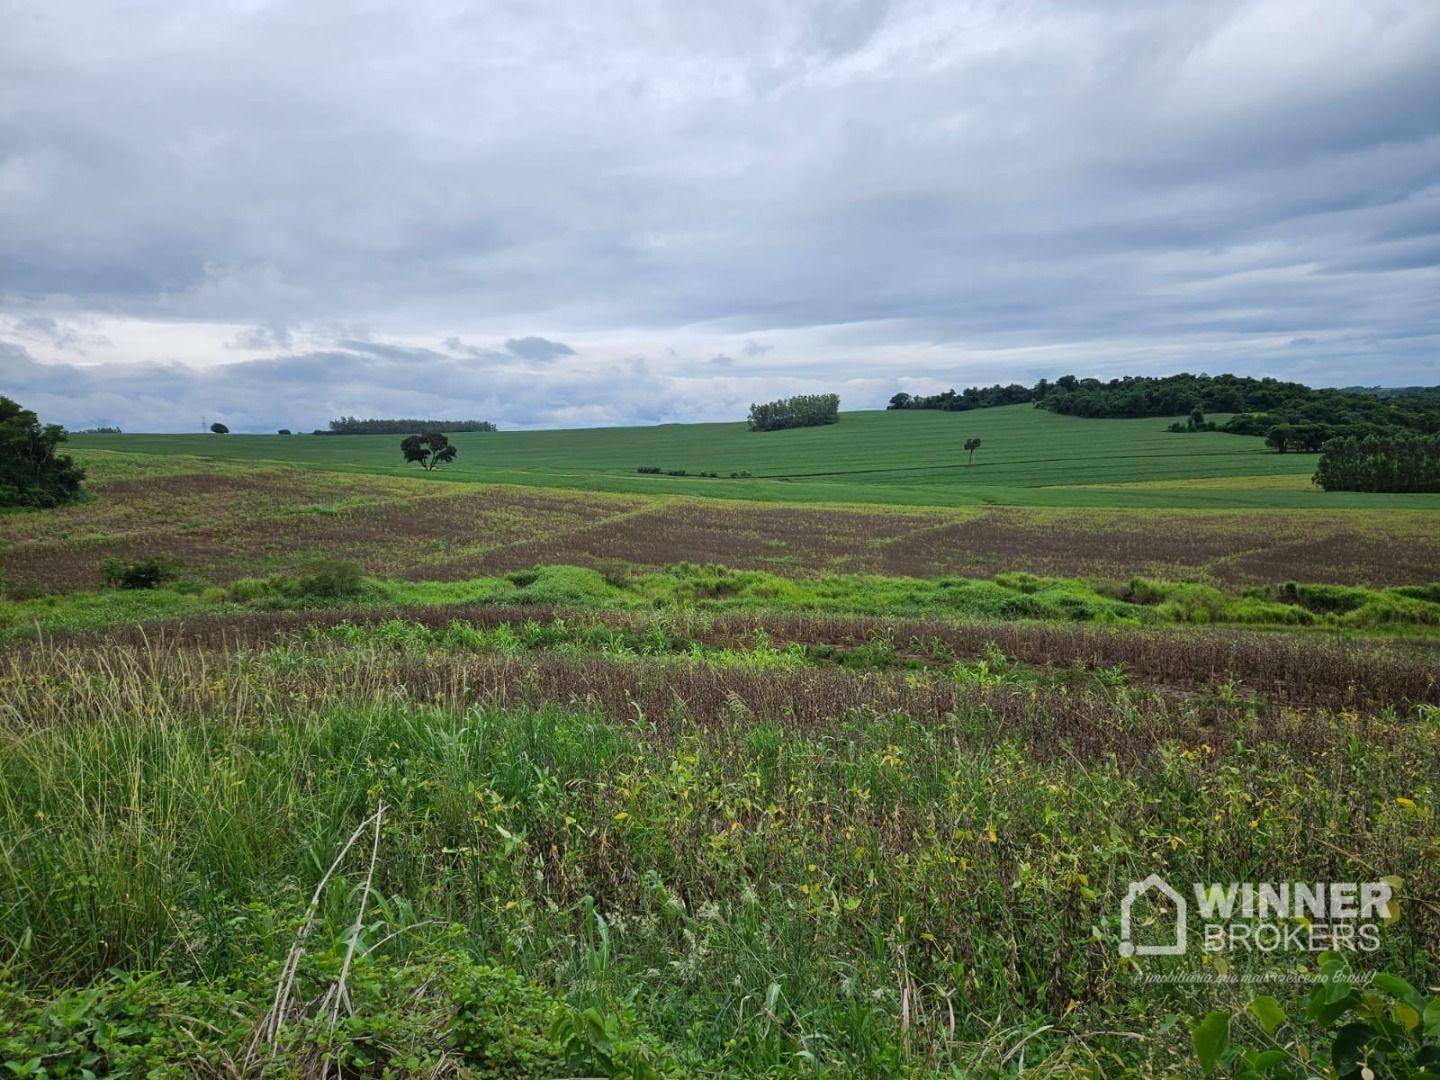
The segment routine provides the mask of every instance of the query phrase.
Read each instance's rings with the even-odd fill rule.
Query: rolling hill
[[[962,413],[862,411],[843,413],[837,425],[754,434],[738,423],[454,434],[459,460],[436,475],[445,479],[622,492],[691,494],[763,501],[955,506],[975,504],[1116,507],[1440,508],[1440,496],[1401,496],[1324,493],[1309,483],[1316,455],[1274,454],[1257,438],[1215,433],[1178,434],[1167,431],[1168,419],[1094,420],[1055,415],[1024,404]],[[257,462],[278,462],[324,469],[415,475],[421,471],[400,461],[396,436],[136,435],[75,436],[76,447]],[[637,474],[644,467],[718,474],[719,479]],[[971,465],[962,444],[972,436],[983,442]]]

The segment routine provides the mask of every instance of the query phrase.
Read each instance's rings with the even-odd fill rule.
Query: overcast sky
[[[1182,0],[959,3],[730,0],[715,3],[503,2],[17,2],[0,3],[0,391],[72,427],[117,423],[130,430],[196,430],[203,415],[241,430],[310,429],[341,413],[494,419],[507,428],[739,418],[750,402],[804,390],[838,390],[845,407],[876,407],[893,393],[1047,376],[1222,371],[1292,377],[1317,385],[1440,383],[1440,3],[1435,0]]]

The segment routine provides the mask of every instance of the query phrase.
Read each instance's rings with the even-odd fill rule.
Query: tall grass
[[[1249,725],[1242,702],[1176,734],[1152,722],[1125,686],[1084,690],[970,686],[942,712],[885,708],[883,694],[800,719],[745,703],[746,679],[809,676],[687,661],[607,659],[607,696],[528,704],[477,695],[473,655],[443,649],[408,658],[366,640],[220,652],[159,646],[35,650],[0,667],[0,953],[32,998],[102,978],[110,968],[158,972],[165,985],[220,986],[261,958],[276,965],[294,943],[296,920],[329,862],[378,804],[385,806],[366,940],[398,967],[418,961],[440,927],[450,947],[521,974],[578,1009],[635,1017],[690,1073],[875,1075],[996,1069],[1021,1040],[1031,1066],[1163,1069],[1181,1060],[1185,1036],[1163,1018],[1209,1004],[1223,989],[1143,986],[1113,946],[1125,883],[1158,870],[1176,880],[1351,880],[1391,872],[1418,896],[1435,895],[1440,879],[1425,851],[1433,839],[1440,729],[1373,716],[1362,740],[1353,716],[1310,714],[1268,728]],[[1435,915],[1421,904],[1387,934],[1377,963],[1421,983],[1434,978]],[[352,862],[321,895],[318,937],[342,952],[364,881],[364,859]],[[561,657],[525,666],[499,657],[521,684],[601,662]],[[704,707],[654,690],[709,671]],[[1039,740],[1045,718],[1099,752],[1073,753]],[[270,1001],[247,991],[225,1006],[257,1023]],[[873,676],[830,672],[825,678],[880,689]],[[1009,701],[1036,725],[1029,736],[1003,712]],[[459,1005],[435,999],[440,1033]]]

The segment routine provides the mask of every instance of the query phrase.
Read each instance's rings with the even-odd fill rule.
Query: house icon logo
[[[1146,878],[1130,884],[1121,906],[1121,923],[1119,951],[1121,956],[1129,957],[1139,955],[1183,955],[1186,950],[1186,929],[1188,906],[1184,897],[1156,873]],[[1174,933],[1172,942],[1160,944],[1137,943],[1132,938],[1132,909],[1136,901],[1155,892],[1168,899],[1174,911]]]

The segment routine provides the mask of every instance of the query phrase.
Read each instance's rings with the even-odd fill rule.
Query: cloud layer
[[[511,8],[442,3],[187,6],[165,1],[111,9],[62,1],[11,6],[0,42],[0,360],[0,392],[52,402],[55,419],[157,429],[195,427],[199,413],[233,412],[239,427],[313,426],[340,412],[428,411],[493,417],[511,425],[711,418],[775,392],[846,387],[851,405],[878,404],[892,390],[1076,372],[1228,370],[1289,375],[1320,383],[1440,382],[1440,7],[1426,0],[1162,0],[1146,5],[1088,2],[535,3]]]

